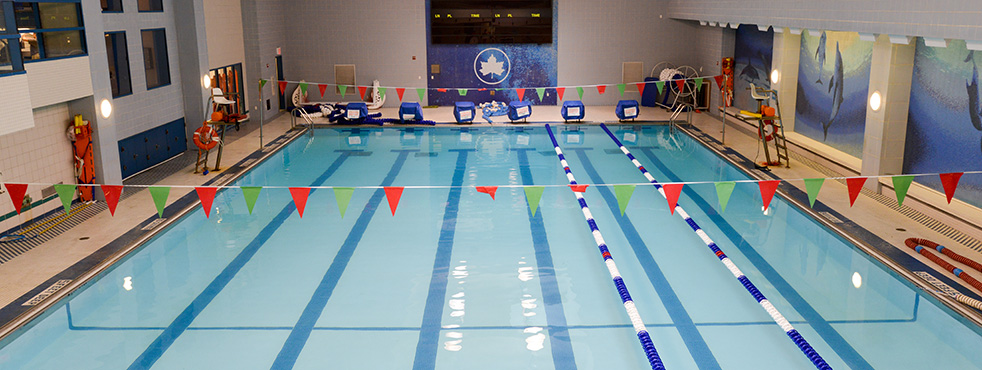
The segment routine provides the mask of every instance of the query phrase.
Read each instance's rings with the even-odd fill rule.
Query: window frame
[[[114,99],[128,96],[133,94],[132,77],[132,70],[128,53],[128,47],[126,31],[109,31],[104,33],[106,36],[115,35],[122,35],[122,44],[126,49],[125,53],[120,54],[120,51],[114,45],[112,52],[107,49],[107,58],[111,58],[115,59],[114,62],[117,84],[119,84],[120,78],[119,57],[122,56],[126,61],[126,71],[128,92],[117,95],[115,93],[111,93]],[[116,40],[113,40],[113,44],[116,45]],[[117,88],[118,91],[122,89]],[[121,85],[117,87],[122,87]]]
[[[118,5],[118,9],[109,9],[111,10],[104,9],[103,8],[102,13],[109,14],[115,14],[124,13],[124,8],[122,2],[124,1],[120,0],[107,0],[107,3],[112,4],[114,4]],[[111,5],[109,6],[112,7]]]
[[[22,64],[88,56],[88,47],[85,32],[84,22],[81,4],[81,0],[24,0],[13,2],[2,2],[11,4],[11,10],[12,12],[14,3],[26,3],[35,4],[32,6],[34,19],[38,27],[42,28],[26,29],[20,29],[16,27],[16,18],[14,13],[9,16],[14,18],[14,29],[19,37],[18,40],[26,33],[33,33],[36,35],[39,54],[39,59],[21,60]],[[39,3],[64,3],[77,4],[75,5],[79,26],[75,27],[51,28],[44,28],[41,22]],[[55,32],[64,32],[67,31],[78,31],[81,47],[81,53],[76,55],[69,55],[54,57],[48,57],[45,49],[44,40],[44,33]]]
[[[160,10],[143,10],[139,8],[139,0],[137,0],[137,9],[139,13],[162,13],[164,12],[163,8],[164,8],[163,0],[149,0],[147,1],[158,2],[160,3]]]
[[[169,54],[167,50],[166,29],[164,28],[154,28],[150,29],[140,29],[141,47],[141,55],[146,56],[142,53],[145,50],[143,34],[145,32],[155,32],[160,31],[163,36],[163,49],[166,62],[168,67],[160,70],[166,71],[167,77],[167,83],[160,84],[152,87],[149,86],[148,73],[146,68],[145,59],[144,62],[144,66],[146,87],[148,91],[159,88],[169,86],[173,82],[170,69]],[[160,61],[159,54],[156,49],[156,37],[154,37],[154,56],[156,64],[156,67],[160,67],[159,62]],[[158,72],[158,80],[160,76]]]
[[[0,1],[0,5],[3,11],[0,20],[5,26],[5,30],[0,32],[0,39],[7,40],[7,49],[11,62],[12,70],[8,71],[0,70],[0,76],[6,76],[26,73],[21,56],[19,51],[19,47],[17,47],[18,52],[13,52],[10,46],[11,41],[16,45],[20,44],[20,35],[16,28],[15,15],[13,11],[13,1]]]

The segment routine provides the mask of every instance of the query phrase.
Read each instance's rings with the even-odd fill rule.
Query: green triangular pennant
[[[904,200],[911,184],[915,176],[894,176],[892,179],[899,206],[902,206]]]
[[[582,100],[584,92],[584,91],[583,87],[577,87],[576,89],[580,100]]]
[[[719,202],[721,208],[720,213],[724,213],[731,195],[735,187],[735,182],[731,181],[727,181],[723,182],[719,182],[715,183],[715,185]]]
[[[299,87],[301,90],[302,94],[306,94],[307,92],[308,84],[304,82],[300,82],[302,83],[299,83]]]
[[[459,95],[462,96],[466,96],[467,93],[467,89],[457,89]]]
[[[148,188],[150,192],[158,212],[159,217],[163,217],[163,213],[169,193],[171,189],[170,187],[160,187],[152,186]]]
[[[702,91],[701,90],[703,83],[704,78],[695,78],[694,80],[696,88],[696,92]]]
[[[425,97],[426,93],[426,89],[424,88],[417,88],[417,93],[419,97],[419,102],[422,103]]]
[[[539,186],[528,186],[523,188],[524,189],[531,212],[533,216],[536,214],[537,208],[542,196],[545,187]]]
[[[804,180],[808,197],[809,198],[810,206],[813,207],[818,195],[821,188],[825,180],[824,178],[811,178]]]
[[[659,94],[663,94],[664,93],[665,83],[664,81],[657,81],[656,83],[655,81],[657,92],[658,90]]]
[[[545,91],[545,88],[537,88],[535,89],[538,95],[540,102],[543,100]]]
[[[619,92],[622,98],[625,92],[626,84],[622,83],[621,84],[617,84],[617,88]],[[623,214],[623,211],[622,212]]]
[[[333,187],[334,192],[341,216],[343,218],[355,188],[347,187]]]
[[[71,203],[73,199],[76,188],[76,185],[71,185],[57,184],[53,186],[57,193],[64,207],[66,214],[70,211],[71,207]]]
[[[627,206],[630,200],[635,189],[635,185],[614,185],[614,189],[616,197],[620,210],[622,217],[624,214]]]
[[[268,81],[264,79],[260,79],[259,82],[259,86],[261,90]]]
[[[379,87],[378,90],[380,94],[380,98],[383,99],[385,98],[385,96],[387,88],[385,87]]]
[[[339,90],[342,97],[343,99],[345,95],[346,95],[347,85],[338,85]]]
[[[243,186],[241,188],[249,213],[252,214],[254,206],[257,200],[262,187],[258,186]]]

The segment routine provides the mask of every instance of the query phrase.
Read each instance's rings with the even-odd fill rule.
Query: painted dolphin
[[[974,50],[970,50],[968,55],[964,61],[965,63],[972,61],[974,64]]]
[[[836,54],[833,75],[830,79],[829,86],[829,93],[832,93],[832,108],[829,120],[823,124],[824,137],[827,141],[828,130],[838,115],[843,99],[843,64],[838,42],[836,44]]]
[[[760,77],[755,67],[754,67],[750,64],[749,64],[741,71],[740,75],[741,77],[746,76],[749,81],[752,82],[756,80],[760,79]]]
[[[770,58],[765,58],[765,56],[762,52],[758,52],[758,58],[761,60],[763,68],[765,75],[769,76],[772,70],[771,66],[771,62],[772,62]]]
[[[819,77],[815,83],[822,84],[822,78],[824,65],[826,58],[826,51],[827,37],[825,32],[822,32],[817,49],[815,55],[816,60],[818,64]]]
[[[982,101],[980,101],[977,66],[973,63],[973,72],[971,81],[965,85],[967,85],[969,114],[973,125],[977,130],[982,131]]]

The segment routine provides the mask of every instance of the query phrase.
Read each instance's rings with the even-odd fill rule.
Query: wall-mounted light
[[[874,91],[871,95],[869,99],[869,103],[870,107],[873,111],[879,111],[881,107],[882,102],[882,98],[880,92],[878,91]]]
[[[780,80],[780,73],[778,69],[774,69],[771,73],[770,78],[772,83],[774,84],[778,84]]]
[[[108,99],[103,99],[101,102],[100,106],[101,114],[104,118],[108,118],[111,116],[112,112],[113,109],[112,104]]]
[[[211,83],[212,81],[210,75],[207,74],[202,77],[202,84],[205,89],[207,89],[211,88]]]

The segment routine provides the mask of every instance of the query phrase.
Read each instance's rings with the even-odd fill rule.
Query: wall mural
[[[957,172],[982,169],[982,104],[979,87],[979,67],[982,63],[982,53],[968,50],[964,41],[952,40],[947,48],[926,47],[922,38],[917,38],[905,148],[904,173],[943,172]],[[982,207],[982,176],[968,174],[961,179],[956,197],[977,207]],[[917,177],[917,181],[936,190],[944,192],[938,177]]]
[[[755,100],[751,98],[749,89],[751,82],[758,87],[769,88],[770,84],[769,78],[773,52],[773,31],[761,32],[755,25],[742,25],[737,29],[735,42],[734,97],[733,106],[745,110],[756,111],[758,107]]]
[[[806,35],[802,33],[794,131],[856,157],[862,158],[866,115],[866,102],[868,94],[872,55],[873,42],[859,40],[859,33],[826,31],[819,34],[812,32]]]

